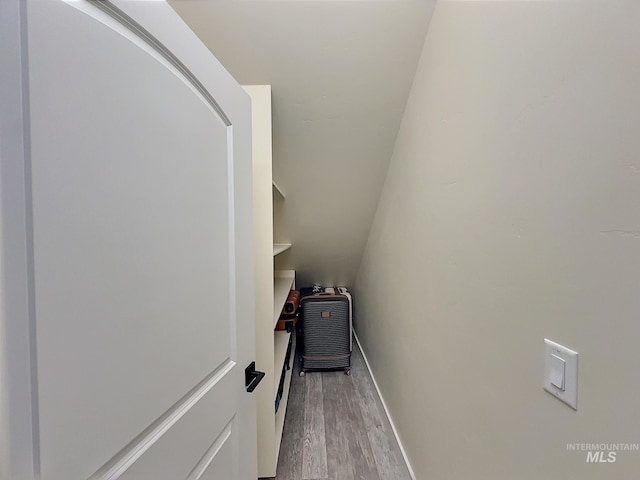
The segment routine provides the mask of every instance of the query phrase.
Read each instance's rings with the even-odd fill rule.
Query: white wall
[[[436,7],[357,280],[357,330],[418,479],[439,480],[487,479],[508,480],[634,478],[640,470],[640,452],[619,452],[616,464],[586,464],[586,452],[567,452],[567,442],[640,442],[640,353],[640,76],[640,5],[636,2],[473,1],[439,3]],[[542,389],[542,349],[545,336],[580,352],[578,412],[556,400]]]
[[[0,223],[0,480],[34,479],[33,465],[34,445],[31,435],[32,425],[31,391],[32,387],[30,345],[33,340],[30,322],[30,295],[27,274],[28,267],[25,239],[30,237],[27,226],[30,222],[28,216],[29,206],[26,202],[25,180],[30,174],[24,167],[28,164],[29,152],[24,145],[24,136],[30,133],[24,129],[23,95],[27,95],[22,84],[23,52],[21,48],[21,24],[24,20],[23,3],[19,0],[2,0],[0,4]]]
[[[170,0],[172,6],[241,84],[271,84],[273,93],[273,172],[276,182],[286,195],[286,201],[275,198],[275,240],[279,243],[292,243],[293,247],[276,258],[277,269],[295,269],[297,285],[308,286],[317,283],[332,285],[353,285],[384,178],[435,0],[372,1],[300,1]]]
[[[253,230],[255,277],[255,341],[256,369],[265,372],[266,376],[263,382],[255,390],[257,410],[258,462],[258,472],[260,476],[273,470],[274,459],[277,445],[273,444],[275,425],[273,410],[276,393],[273,380],[275,375],[274,364],[273,321],[274,299],[273,250],[273,211],[271,113],[271,85],[253,85],[243,87],[251,99],[252,121],[253,209]]]

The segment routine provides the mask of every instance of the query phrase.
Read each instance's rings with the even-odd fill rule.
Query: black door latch
[[[245,370],[245,383],[246,389],[249,393],[253,392],[262,379],[265,377],[265,373],[255,370],[255,360],[249,364],[249,365]]]

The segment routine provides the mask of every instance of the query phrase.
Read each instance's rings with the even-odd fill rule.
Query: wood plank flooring
[[[341,372],[310,372],[304,377],[299,377],[299,363],[294,367],[281,447],[276,480],[411,480],[410,476],[358,346],[354,343],[351,377]]]

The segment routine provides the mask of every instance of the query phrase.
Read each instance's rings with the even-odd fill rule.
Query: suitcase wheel
[[[351,369],[350,367],[346,367],[344,371],[345,375],[350,376],[351,374]]]
[[[302,370],[299,372],[299,376],[302,377],[304,377],[306,374],[306,372]]]

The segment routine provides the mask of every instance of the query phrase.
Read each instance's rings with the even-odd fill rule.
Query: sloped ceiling
[[[315,283],[352,285],[366,241],[432,12],[435,0],[324,1],[302,0],[293,1],[247,0],[233,1],[173,0],[172,6],[241,84],[272,84],[273,138],[273,171],[276,182],[286,194],[285,201],[276,196],[275,241],[293,243],[293,248],[277,257],[277,268],[296,268],[299,287]]]

